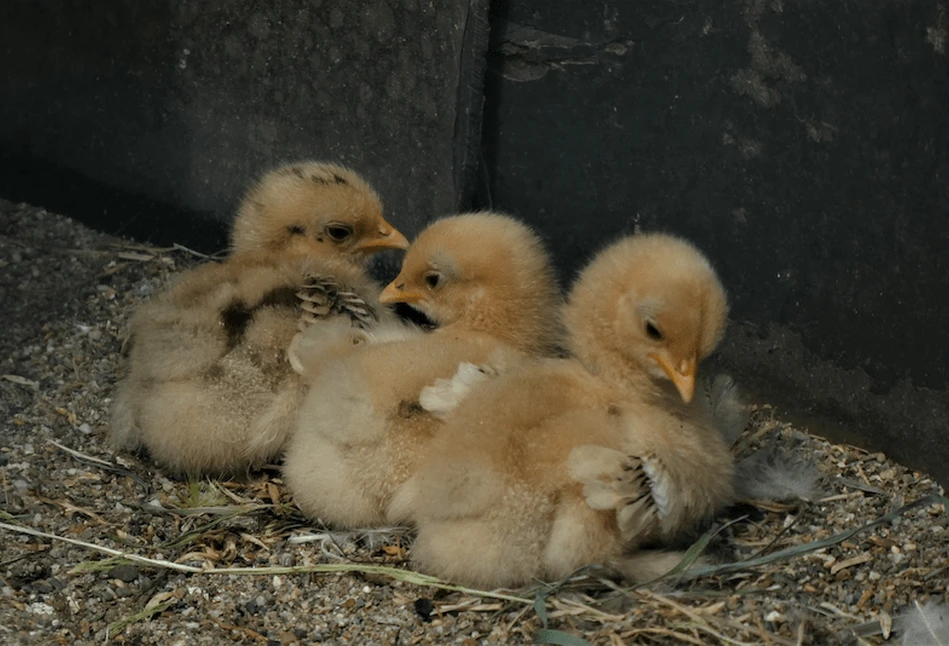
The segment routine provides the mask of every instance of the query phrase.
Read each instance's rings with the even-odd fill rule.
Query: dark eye
[[[645,331],[647,335],[652,339],[657,341],[662,340],[663,336],[661,332],[651,321],[647,321],[645,325]]]
[[[344,240],[353,234],[353,230],[351,226],[340,224],[331,224],[326,226],[325,231],[327,235],[335,241],[339,242]]]
[[[424,280],[430,289],[436,289],[440,283],[442,276],[437,272],[430,272],[424,276]]]
[[[288,232],[292,235],[302,235],[306,232],[303,226],[297,225],[293,225],[287,227]]]

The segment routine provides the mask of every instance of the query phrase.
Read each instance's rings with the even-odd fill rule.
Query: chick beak
[[[693,398],[695,389],[697,368],[697,358],[695,355],[683,360],[676,366],[667,357],[657,354],[652,354],[651,356],[659,365],[675,386],[684,402],[689,403]]]
[[[423,295],[417,292],[404,290],[404,282],[398,278],[388,284],[379,296],[380,303],[384,304],[407,303],[417,303],[423,300]]]
[[[409,242],[403,234],[383,220],[381,220],[375,236],[365,238],[355,245],[355,250],[370,253],[391,249],[406,250],[409,246]]]

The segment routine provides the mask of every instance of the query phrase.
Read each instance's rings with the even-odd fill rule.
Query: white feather
[[[800,456],[793,456],[788,450],[772,447],[764,448],[741,460],[736,465],[734,480],[736,496],[740,499],[771,500],[775,501],[796,499],[813,500],[821,496],[817,483],[820,473],[815,464]]]
[[[898,629],[901,634],[901,646],[949,646],[949,604],[932,600],[924,605],[915,600],[909,610],[898,618]]]
[[[493,371],[489,368],[483,368],[467,362],[461,362],[454,376],[447,379],[443,378],[437,379],[435,383],[422,389],[419,398],[419,403],[423,409],[438,417],[443,417],[456,408],[474,386],[488,378]]]

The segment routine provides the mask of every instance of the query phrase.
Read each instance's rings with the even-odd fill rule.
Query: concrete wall
[[[495,0],[486,82],[483,163],[478,173],[487,0],[435,3],[430,0],[219,2],[172,0],[164,2],[9,0],[0,6],[0,196],[47,206],[94,223],[101,229],[214,250],[242,187],[269,164],[301,156],[340,159],[367,174],[385,195],[391,219],[411,234],[436,215],[473,202],[514,211],[538,226],[552,243],[566,280],[605,241],[638,228],[681,232],[707,250],[731,290],[735,323],[717,362],[757,394],[822,433],[877,449],[948,479],[949,290],[946,283],[949,216],[949,7],[945,0],[834,2],[667,0]]]
[[[719,361],[753,390],[806,419],[815,430],[876,448],[949,479],[949,361],[949,108],[949,6],[942,0],[831,2],[654,0],[577,3],[561,0],[507,0],[495,3],[485,128],[492,181],[483,196],[545,228],[568,277],[602,243],[626,231],[664,229],[688,236],[709,252],[730,289],[737,322]]]
[[[487,37],[485,0],[446,3],[438,11],[430,0],[368,0],[357,3],[292,0],[273,2],[171,0],[166,2],[11,0],[0,7],[0,189],[7,198],[68,205],[67,213],[87,210],[107,228],[159,236],[168,232],[162,213],[176,214],[174,235],[198,216],[227,222],[242,190],[253,177],[273,164],[298,158],[338,159],[367,175],[384,196],[391,219],[411,233],[432,216],[455,210],[468,193],[480,134],[481,86],[458,82],[463,74],[479,79]],[[212,229],[203,226],[197,240]]]

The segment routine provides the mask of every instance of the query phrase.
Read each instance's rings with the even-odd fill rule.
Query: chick
[[[154,459],[178,474],[231,473],[262,462],[279,454],[304,388],[286,360],[285,351],[296,332],[302,310],[296,292],[324,293],[325,315],[353,315],[352,302],[339,304],[340,293],[365,304],[361,311],[384,315],[378,308],[379,287],[369,278],[364,265],[368,254],[385,249],[405,249],[409,241],[383,219],[381,202],[371,187],[353,171],[331,164],[304,162],[283,166],[263,176],[247,194],[239,208],[232,229],[232,253],[224,262],[205,265],[182,274],[169,289],[141,307],[131,320],[127,375],[116,391],[109,438],[116,447],[133,448],[144,444]],[[339,288],[328,292],[327,277]]]
[[[635,580],[647,580],[672,568],[680,559],[677,553],[638,551],[646,543],[670,539],[715,512],[731,499],[732,458],[705,408],[692,403],[698,363],[713,350],[723,334],[727,315],[726,293],[706,258],[687,242],[667,235],[651,234],[625,238],[600,253],[582,273],[570,293],[564,315],[571,358],[523,362],[474,386],[448,415],[417,470],[395,494],[388,513],[391,521],[416,521],[419,532],[412,554],[420,570],[461,583],[488,587],[515,586],[535,579],[556,580],[586,565],[610,565]]]
[[[505,365],[522,357],[551,352],[559,340],[558,312],[562,302],[548,253],[537,236],[527,226],[505,215],[483,212],[442,218],[425,229],[406,253],[400,274],[382,292],[380,302],[409,304],[437,326],[434,331],[424,334],[384,325],[362,332],[339,326],[335,352],[321,345],[319,366],[298,359],[312,383],[285,454],[283,477],[301,511],[337,527],[355,527],[385,523],[387,506],[393,490],[410,476],[441,421],[421,408],[418,399],[421,388],[439,378],[451,377],[461,361]]]

